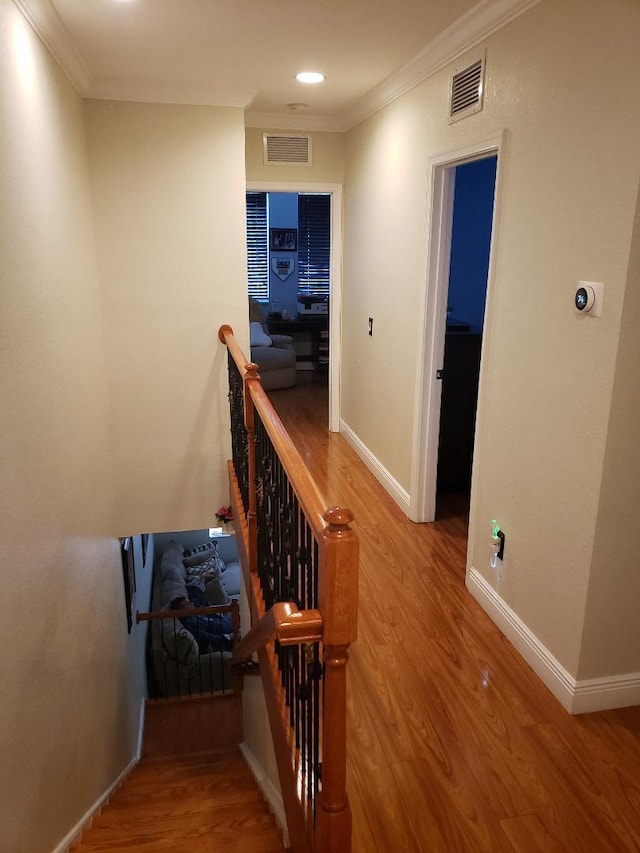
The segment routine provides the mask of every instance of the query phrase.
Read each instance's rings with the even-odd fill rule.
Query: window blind
[[[330,288],[330,196],[326,194],[298,194],[298,258],[299,280],[298,289],[300,294],[328,297]]]
[[[247,245],[248,279],[248,290],[249,296],[263,300],[269,300],[268,226],[267,217],[267,192],[247,192],[246,197]]]

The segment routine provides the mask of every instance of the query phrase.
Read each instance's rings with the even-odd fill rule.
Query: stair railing
[[[351,814],[346,788],[346,669],[349,645],[356,639],[358,587],[358,542],[350,526],[354,518],[349,510],[337,507],[327,508],[316,485],[262,387],[256,365],[246,361],[229,325],[220,327],[219,340],[227,346],[232,450],[229,472],[230,497],[253,626],[234,649],[233,660],[239,663],[257,652],[275,751],[292,853],[349,853],[351,849]]]

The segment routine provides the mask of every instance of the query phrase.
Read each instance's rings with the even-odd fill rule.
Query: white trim
[[[245,113],[245,126],[250,127],[276,126],[283,130],[308,130],[339,132],[348,130],[416,86],[499,29],[535,5],[540,0],[483,0],[430,42],[404,66],[349,106],[339,115]],[[13,0],[60,65],[80,95],[98,99],[225,106],[209,97],[201,87],[143,87],[135,83],[122,84],[112,80],[97,80],[92,77],[87,65],[78,52],[60,18],[49,0]],[[251,101],[250,93],[230,101],[225,105],[245,109]]]
[[[442,365],[444,348],[446,308],[449,274],[455,168],[459,165],[496,155],[497,163],[489,263],[485,301],[485,327],[483,333],[476,426],[476,438],[479,428],[483,380],[490,329],[491,294],[498,227],[499,195],[501,188],[500,173],[505,137],[504,130],[499,136],[439,153],[428,159],[426,216],[427,246],[426,280],[418,308],[418,355],[415,381],[409,518],[418,522],[432,522],[436,517],[436,488],[440,419],[441,381],[436,379],[436,372]],[[474,491],[472,487],[472,507]]]
[[[409,494],[382,464],[349,426],[341,419],[340,424],[340,432],[367,467],[380,483],[386,491],[407,515],[409,511]]]
[[[640,704],[640,673],[635,673],[578,681],[569,673],[501,597],[485,578],[472,566],[467,573],[466,586],[471,594],[567,711],[572,714],[578,714],[631,706]]]
[[[141,705],[138,728],[138,736],[136,754],[136,761],[139,761],[142,755],[143,747],[145,722],[146,708],[146,699],[144,696],[141,701]]]
[[[117,80],[103,79],[92,82],[84,94],[85,98],[99,100],[109,100],[139,103],[156,103],[199,106],[213,106],[217,108],[224,108],[245,110],[251,101],[251,97],[248,93],[242,94],[237,97],[213,97],[206,88],[169,84],[162,86],[141,84],[138,80],[132,80],[121,82]]]
[[[584,680],[576,682],[571,712],[577,714],[640,705],[640,672],[610,677]]]
[[[341,339],[342,273],[342,213],[343,209],[342,192],[342,184],[315,182],[301,180],[293,182],[271,181],[247,181],[246,190],[260,192],[302,193],[307,192],[327,193],[331,195],[331,264],[330,313],[329,396],[328,429],[332,432],[338,432],[340,428],[340,385]]]
[[[85,95],[92,83],[92,76],[87,66],[75,47],[59,16],[53,7],[49,0],[13,0],[14,3],[63,70],[74,87],[81,96]]]
[[[306,115],[303,111],[289,114],[263,113],[245,111],[245,128],[276,128],[283,131],[343,132],[345,129],[340,119],[332,116]]]
[[[248,765],[255,779],[256,783],[260,789],[272,812],[279,828],[283,836],[284,847],[289,848],[289,836],[285,810],[281,792],[273,785],[266,772],[247,744],[243,741],[239,746],[240,750]]]
[[[419,318],[417,367],[415,380],[412,455],[410,493],[410,519],[418,522],[435,520],[436,508],[436,485],[439,439],[439,427],[442,381],[435,378],[437,369],[442,369],[445,337],[446,300],[448,289],[455,175],[454,166],[438,166],[430,160],[428,170],[427,207],[427,271],[426,284],[420,295]]]
[[[107,803],[115,791],[140,760],[142,752],[145,712],[145,698],[141,702],[138,729],[138,739],[136,753],[129,763],[104,793],[94,803],[53,850],[52,853],[66,853],[72,845],[78,842],[83,832],[89,828],[93,819]]]
[[[415,87],[520,15],[537,4],[540,0],[491,0],[491,2],[479,3],[430,42],[404,66],[351,105],[341,116],[343,130],[349,130]]]

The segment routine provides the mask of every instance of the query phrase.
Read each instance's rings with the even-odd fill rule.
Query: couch
[[[270,335],[267,331],[263,316],[261,304],[254,299],[250,299],[249,308],[251,356],[251,361],[258,365],[261,380],[263,388],[268,391],[293,387],[296,383],[296,354],[291,337],[286,335]]]
[[[153,676],[150,680],[150,693],[165,697],[197,695],[230,689],[232,684],[230,666],[231,652],[221,641],[227,639],[222,633],[220,645],[203,650],[203,636],[196,636],[171,614],[171,603],[176,599],[190,596],[195,588],[199,589],[206,605],[225,605],[240,596],[241,573],[234,536],[223,536],[205,541],[186,550],[177,539],[170,539],[158,556],[154,572],[151,611],[168,611],[167,619],[153,620],[151,627],[151,656]],[[218,617],[212,616],[213,625]]]

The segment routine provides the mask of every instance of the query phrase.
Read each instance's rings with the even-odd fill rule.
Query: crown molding
[[[87,66],[75,47],[59,16],[51,4],[49,0],[13,0],[14,4],[20,11],[63,70],[78,93],[82,96],[86,94],[92,82],[92,77]]]
[[[94,82],[85,93],[85,97],[89,99],[147,103],[154,103],[199,106],[214,106],[220,108],[231,108],[245,110],[250,102],[250,96],[242,96],[238,98],[213,98],[205,88],[167,85],[160,87],[153,85],[140,85],[135,82],[101,79]]]
[[[95,81],[74,45],[60,18],[49,0],[12,0],[49,50],[81,96],[100,99],[221,106],[245,109],[245,127],[285,130],[339,132],[347,131],[424,81],[509,22],[537,4],[541,0],[483,0],[427,45],[405,65],[338,115],[324,116],[301,113],[274,114],[246,111],[251,99],[248,95],[245,102],[217,103],[207,96],[206,90],[160,90],[154,87],[125,86],[115,81]]]
[[[541,1],[539,0],[483,0],[429,43],[404,66],[351,105],[338,119],[342,130],[349,130],[421,83],[499,29]]]
[[[285,114],[249,112],[245,113],[245,127],[275,130],[302,131],[331,132],[341,132],[345,129],[341,121],[334,116],[323,116],[307,114],[303,112]]]

